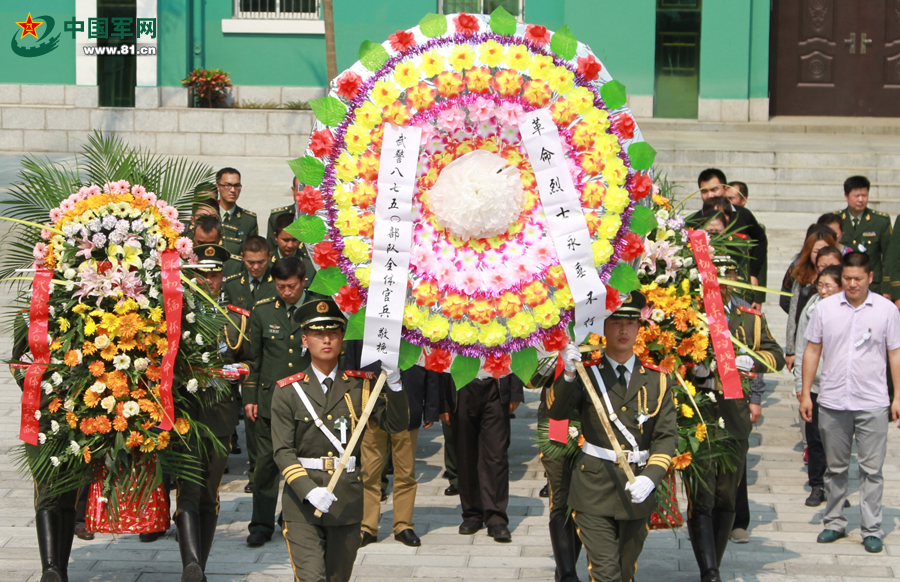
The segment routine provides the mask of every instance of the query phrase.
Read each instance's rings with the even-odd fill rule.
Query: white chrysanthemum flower
[[[129,368],[131,364],[131,358],[127,355],[121,354],[113,357],[113,364],[116,370],[125,370]]]
[[[691,281],[697,281],[699,278],[699,273],[697,269],[691,269],[689,273],[689,277]]]
[[[56,434],[59,430],[59,424],[56,420],[51,420],[51,431]]]
[[[137,302],[140,309],[148,309],[150,306],[150,302],[148,298],[144,296],[142,296],[138,298]]]
[[[138,358],[134,360],[134,367],[137,371],[142,372],[146,370],[149,366],[149,360],[146,358]]]
[[[108,412],[106,413],[110,413],[115,409],[116,405],[116,399],[113,395],[109,395],[101,400],[101,406]]]
[[[98,381],[97,380],[90,388],[90,390],[98,394],[102,394],[106,389],[106,387],[105,383]]]
[[[203,363],[208,363],[210,359],[210,355],[209,352],[205,352],[201,355],[201,359]]]
[[[71,454],[76,455],[80,452],[80,447],[78,443],[74,441],[70,441],[69,449],[71,453]]]
[[[199,333],[197,333],[195,338],[195,342],[196,342],[198,346],[200,346],[204,345],[204,340],[203,336]]]
[[[196,322],[196,316],[193,312],[186,314],[186,318],[187,322],[192,324]]]
[[[651,312],[650,319],[657,323],[661,323],[665,318],[665,312],[660,309],[655,309]]]
[[[198,386],[198,381],[193,378],[188,381],[186,387],[188,391],[188,392],[193,393],[192,394],[197,392]]]
[[[51,376],[51,381],[54,386],[59,386],[62,382],[62,377],[58,372],[54,372]]]
[[[573,426],[569,426],[568,431],[568,437],[570,440],[577,439],[579,435],[579,432],[577,428]]]
[[[45,434],[43,433],[38,433],[38,437],[39,445],[42,445],[46,443],[47,438]]]
[[[187,340],[190,338],[191,332],[188,330],[187,330],[183,332],[182,339]]]
[[[719,427],[723,429],[725,428],[725,424],[724,419],[720,417],[718,423]]]
[[[669,276],[665,274],[657,276],[654,282],[659,285],[665,284],[669,279]]]
[[[127,419],[131,417],[140,413],[140,407],[138,403],[134,401],[130,401],[124,404],[123,409],[122,416]]]
[[[708,395],[709,399],[710,397],[711,402],[715,403],[717,400],[717,399],[714,392],[709,392]]]
[[[48,382],[44,381],[40,385],[43,392],[48,395],[52,393],[53,389],[52,385]]]
[[[108,502],[108,498],[100,496],[98,499],[99,503],[104,504],[105,504]]]
[[[64,409],[68,411],[73,411],[75,406],[74,401],[73,399],[67,399],[64,404]]]
[[[56,311],[54,306],[53,305],[49,305],[48,308],[48,312],[50,316],[51,317],[55,317],[55,313]],[[68,282],[66,285],[68,286]]]
[[[664,224],[670,217],[669,212],[665,209],[660,209],[655,214],[658,222],[662,227]]]
[[[57,467],[61,464],[59,458],[51,455],[50,460],[51,464],[55,467]]]
[[[34,418],[38,420],[41,418],[41,414],[40,410],[35,410],[34,414]]]
[[[72,281],[67,281],[64,287],[67,292],[69,292],[73,291],[75,287],[75,283]]]
[[[683,260],[683,266],[686,267],[691,267],[694,263],[693,258],[691,257],[685,257]]]

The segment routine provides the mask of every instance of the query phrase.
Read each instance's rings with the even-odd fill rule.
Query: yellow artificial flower
[[[627,169],[624,164],[623,160],[617,157],[611,156],[605,160],[606,162],[602,174],[608,185],[624,186],[627,178]]]
[[[394,101],[399,97],[401,90],[397,84],[389,80],[383,79],[376,82],[371,92],[372,100],[376,105],[383,108]]]
[[[707,434],[707,427],[705,423],[700,423],[696,425],[695,433],[695,437],[701,442],[705,441]]]
[[[138,310],[138,305],[136,301],[132,298],[128,298],[124,301],[120,302],[114,307],[114,311],[116,314],[123,315],[130,312]]]
[[[504,61],[508,68],[519,71],[527,71],[531,64],[531,58],[528,48],[520,44],[514,44],[507,47]]]
[[[359,238],[352,237],[344,238],[344,244],[343,255],[347,257],[352,263],[361,263],[369,261],[370,245]]]
[[[161,306],[156,306],[151,309],[149,314],[149,318],[152,322],[157,323],[161,322],[164,314],[164,312]]]
[[[485,325],[481,326],[481,330],[479,336],[480,343],[487,347],[493,347],[501,345],[506,341],[507,335],[507,330],[498,320],[492,320],[491,322]]]
[[[428,311],[420,307],[413,303],[406,305],[404,309],[403,325],[411,329],[420,327],[428,318]]]
[[[371,267],[360,267],[355,270],[355,274],[360,284],[364,288],[368,288],[370,283]]]
[[[548,300],[534,308],[534,317],[537,323],[543,328],[549,328],[558,324],[560,320],[560,313],[559,309],[552,300]]]
[[[444,71],[444,58],[437,49],[432,49],[422,54],[421,59],[421,68],[428,77],[433,77]]]
[[[474,64],[476,57],[474,49],[469,44],[461,44],[453,47],[449,61],[452,68],[458,71],[463,71],[472,67]]]
[[[609,125],[608,116],[608,112],[605,110],[592,107],[582,114],[583,120],[597,135],[604,134]]]
[[[80,303],[72,308],[72,311],[78,314],[83,316],[87,311],[91,309],[87,304]]]
[[[490,67],[497,67],[504,59],[504,46],[494,40],[489,40],[479,45],[479,59],[486,65]]]
[[[448,336],[450,324],[447,319],[439,315],[432,315],[425,324],[421,328],[422,334],[431,341],[438,341]]]
[[[537,79],[549,82],[551,74],[555,66],[552,57],[544,55],[535,55],[532,59],[529,69],[532,79]]]
[[[347,146],[347,151],[355,155],[359,155],[366,151],[367,148],[371,141],[371,136],[370,131],[354,124],[349,127],[345,135],[345,139]]]
[[[381,123],[382,119],[382,110],[370,101],[365,101],[355,112],[355,121],[356,125],[369,130],[373,129]]]
[[[334,200],[339,209],[348,208],[352,206],[354,197],[352,188],[354,186],[347,184],[341,187],[337,187],[334,196]]]
[[[553,299],[554,304],[560,309],[570,309],[575,307],[575,303],[571,291],[567,285],[554,294]]]
[[[523,338],[529,336],[537,330],[537,324],[533,316],[528,311],[519,311],[518,313],[508,320],[507,325],[512,336],[518,338]]]
[[[691,396],[695,396],[696,394],[696,389],[694,385],[690,382],[689,381],[685,381],[684,383],[688,390]]]
[[[680,408],[681,414],[686,418],[692,418],[694,415],[694,410],[690,406],[686,404],[682,404]]]
[[[608,214],[602,218],[597,234],[601,239],[614,239],[621,226],[621,217],[617,214]]]
[[[607,263],[613,252],[613,248],[609,241],[609,240],[604,239],[592,241],[592,248],[595,266],[598,268]]]
[[[574,74],[567,68],[560,66],[555,66],[552,71],[551,71],[547,80],[552,90],[562,95],[566,95],[575,88],[574,83]]]
[[[119,321],[117,316],[112,313],[104,313],[101,319],[101,324],[109,333],[109,337],[114,337],[119,325]]]
[[[450,333],[450,338],[454,341],[462,345],[470,345],[474,343],[478,340],[479,330],[474,324],[466,321],[462,321],[454,324]]]
[[[183,435],[187,433],[190,429],[190,423],[187,419],[183,418],[177,418],[173,424],[175,429],[178,434]]]
[[[566,93],[566,98],[569,102],[572,109],[579,115],[585,114],[589,109],[593,108],[594,95],[590,90],[585,87],[578,87]]]
[[[357,158],[345,151],[340,154],[336,163],[336,174],[339,180],[346,182],[354,180],[358,177],[359,173],[358,167]]]
[[[417,84],[421,75],[420,71],[413,61],[405,61],[398,64],[394,72],[394,79],[401,88],[407,89]]]
[[[70,322],[64,318],[62,317],[61,317],[57,319],[57,325],[59,326],[60,330],[60,331],[64,333],[70,329]]]
[[[608,212],[618,214],[624,211],[630,201],[628,191],[618,186],[610,186],[606,191],[605,207]]]

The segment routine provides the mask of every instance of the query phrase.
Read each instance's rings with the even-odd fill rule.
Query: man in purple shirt
[[[855,433],[858,455],[860,487],[861,533],[865,549],[872,553],[882,552],[884,533],[882,527],[883,462],[885,458],[889,417],[896,421],[900,416],[900,390],[891,403],[888,394],[886,371],[889,363],[894,384],[900,387],[900,313],[891,301],[869,290],[874,274],[866,253],[852,252],[842,258],[842,278],[844,291],[821,301],[811,317],[805,336],[808,341],[803,357],[800,414],[807,423],[812,421],[811,389],[819,363],[820,356],[824,356],[818,398],[820,431],[827,459],[824,481],[827,502],[823,520],[825,529],[817,538],[818,543],[829,543],[846,536],[847,520],[843,512],[843,504],[846,497],[852,442]]]

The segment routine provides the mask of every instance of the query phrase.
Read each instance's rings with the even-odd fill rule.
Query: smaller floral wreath
[[[290,163],[303,186],[296,198],[300,216],[291,229],[302,242],[313,245],[313,258],[319,269],[312,290],[334,295],[340,308],[351,315],[349,337],[361,337],[363,311],[371,274],[375,207],[382,140],[386,124],[420,127],[422,134],[414,201],[415,217],[409,274],[410,288],[404,312],[402,365],[416,362],[431,369],[457,368],[461,356],[469,373],[484,370],[497,376],[530,369],[512,362],[523,358],[535,363],[534,350],[549,351],[565,333],[573,315],[574,301],[548,229],[533,170],[521,140],[519,126],[529,111],[546,108],[556,124],[592,239],[594,266],[608,288],[609,310],[616,308],[619,294],[639,287],[633,269],[625,263],[640,254],[640,239],[654,223],[650,210],[635,203],[649,194],[653,182],[649,172],[655,153],[644,141],[626,104],[624,86],[613,80],[590,49],[577,41],[567,27],[554,33],[541,26],[521,24],[500,7],[491,15],[428,15],[413,29],[395,32],[384,44],[362,43],[361,60],[334,80],[329,95],[311,103],[317,119],[306,156]],[[496,185],[497,200],[490,201],[490,212],[467,210],[466,187],[459,184],[457,198],[440,193],[441,176],[480,150],[514,170],[522,187]],[[471,187],[493,190],[486,178]],[[490,234],[483,236],[463,236],[461,230]]]

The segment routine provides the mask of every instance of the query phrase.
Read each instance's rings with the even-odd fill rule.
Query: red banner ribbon
[[[23,388],[21,417],[19,439],[30,444],[38,446],[39,419],[35,416],[40,407],[41,393],[41,383],[50,360],[50,352],[48,338],[49,299],[52,270],[38,268],[35,274],[29,313],[28,341],[32,356],[32,362],[28,367]]]
[[[720,291],[717,271],[711,259],[707,233],[699,230],[689,230],[689,236],[703,287],[703,303],[708,322],[719,374],[723,387],[723,391],[725,399],[738,399],[744,397],[741,381],[735,363],[735,356]]]
[[[172,428],[175,414],[173,396],[172,392],[175,362],[178,352],[181,335],[181,325],[183,302],[179,263],[180,259],[179,253],[175,250],[166,250],[161,255],[161,276],[166,323],[167,327],[168,349],[162,360],[161,369],[160,398],[162,402],[164,415],[158,427],[162,430],[168,430]]]

